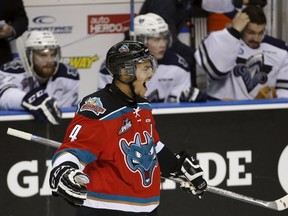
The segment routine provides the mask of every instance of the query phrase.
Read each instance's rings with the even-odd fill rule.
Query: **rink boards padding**
[[[160,106],[154,106],[155,110],[154,114],[157,124],[156,126],[163,142],[176,152],[185,149],[196,156],[206,174],[207,181],[215,186],[256,198],[269,201],[277,199],[285,195],[288,189],[288,109],[281,103],[279,107],[261,108],[247,106],[247,110],[233,108],[229,110],[214,108],[208,106],[201,110],[198,105],[190,105],[170,107]],[[50,126],[35,122],[30,116],[21,112],[17,113],[2,112],[0,116],[1,144],[2,153],[0,167],[1,176],[0,181],[1,187],[0,191],[1,215],[57,216],[68,215],[74,215],[75,209],[60,199],[51,196],[48,183],[49,163],[55,149],[7,135],[6,132],[8,127],[13,128],[58,141],[61,141],[73,114],[72,112],[64,113],[66,117],[59,126]],[[264,216],[287,215],[287,211],[278,212],[216,195],[207,192],[202,200],[180,190],[174,183],[163,181],[161,188],[161,203],[159,209],[159,215],[168,216],[183,216],[194,215],[209,216],[213,215],[230,216],[251,216],[259,215]]]

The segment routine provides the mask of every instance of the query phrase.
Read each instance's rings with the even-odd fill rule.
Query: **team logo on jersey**
[[[130,119],[127,118],[123,120],[122,125],[119,131],[118,130],[118,135],[120,135],[126,132],[127,131],[132,127],[132,123]]]
[[[101,101],[100,98],[96,97],[91,98],[90,96],[81,107],[80,110],[81,111],[91,111],[97,115],[102,114],[107,110],[103,107],[103,105]]]
[[[145,137],[146,140],[143,144],[141,141],[140,134],[136,133],[133,141],[129,142],[125,139],[121,139],[119,145],[121,150],[124,155],[124,159],[127,166],[133,173],[138,172],[140,175],[142,180],[142,184],[144,187],[148,187],[151,185],[155,168],[156,167],[158,162],[155,149],[154,147],[154,143],[152,138],[149,134],[148,132],[144,131],[143,133]]]
[[[234,75],[237,77],[242,77],[242,79],[246,87],[248,92],[250,92],[259,84],[265,84],[268,80],[268,74],[271,72],[272,68],[271,66],[267,65],[264,64],[264,54],[260,53],[253,56],[251,56],[248,60],[239,58],[237,60],[237,65],[233,70]]]
[[[7,63],[3,65],[3,70],[6,71],[12,71],[16,72],[15,71],[20,69],[23,70],[24,68],[22,63],[21,60],[16,58],[15,60],[14,58],[14,60]]]

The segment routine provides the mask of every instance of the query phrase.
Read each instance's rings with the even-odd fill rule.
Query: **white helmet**
[[[44,31],[32,30],[28,35],[25,44],[25,48],[28,49],[38,50],[47,49],[55,49],[59,47],[58,41],[56,39],[52,32],[48,31]]]
[[[58,68],[60,59],[61,59],[61,54],[60,47],[53,33],[49,31],[42,31],[34,30],[29,33],[25,42],[25,45],[26,55],[31,68],[35,75],[37,76],[33,69],[33,52],[36,50],[44,50],[42,51],[49,50],[56,50],[57,53],[55,61],[56,67],[54,74],[55,74]]]
[[[148,13],[143,15],[139,15],[134,18],[134,33],[136,37],[136,39],[144,43],[145,45],[147,42],[147,37],[159,37],[161,36],[166,38],[169,39],[169,34],[170,36],[168,25],[161,16],[158,15],[153,13]]]

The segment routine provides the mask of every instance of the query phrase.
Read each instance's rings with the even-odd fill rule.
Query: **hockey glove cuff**
[[[55,196],[60,196],[64,198],[68,203],[73,205],[74,206],[82,206],[85,199],[86,201],[87,197],[87,188],[85,185],[89,183],[90,181],[89,177],[79,169],[76,169],[68,165],[59,165],[52,170],[50,176],[50,186],[52,190],[52,194]]]
[[[199,196],[199,198],[203,198],[204,192],[207,186],[207,182],[204,180],[203,175],[203,171],[196,160],[193,159],[187,152],[183,151],[175,155],[178,160],[178,163],[176,175],[177,175],[183,179],[182,175],[183,176],[184,176],[186,180],[186,183],[181,184],[181,188],[186,190],[187,191]],[[191,185],[187,184],[187,180],[189,184]]]

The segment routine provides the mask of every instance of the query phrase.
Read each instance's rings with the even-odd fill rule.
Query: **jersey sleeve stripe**
[[[13,84],[9,84],[11,85],[7,85],[1,89],[0,90],[0,98],[2,96],[5,91],[11,88],[17,88],[17,86]]]
[[[206,72],[207,72],[211,79],[216,80],[221,79],[227,76],[228,72],[224,73],[219,71],[215,66],[209,57],[207,50],[204,43],[203,41],[199,48],[202,64],[203,67]]]
[[[89,191],[88,194],[88,196],[92,198],[92,199],[101,200],[108,202],[113,202],[134,205],[149,205],[154,204],[159,202],[159,196],[146,198],[133,197],[120,195],[112,195],[106,194],[96,193]]]
[[[121,108],[110,113],[99,119],[102,120],[110,120],[118,118],[123,115],[127,114],[127,113],[131,112],[132,108],[125,106],[126,107],[121,107]],[[147,103],[138,103],[138,105],[141,109],[145,109],[152,110],[151,105]]]
[[[288,90],[288,80],[277,80],[276,85],[276,89],[283,89]]]
[[[63,154],[63,153],[68,152],[72,154],[78,158],[79,160],[80,161],[84,163],[84,164],[88,164],[92,162],[93,161],[97,160],[97,157],[93,154],[90,152],[86,150],[81,150],[72,148],[68,148],[68,149],[63,150],[56,153],[52,160],[52,163],[54,163],[54,162],[57,158],[58,157]]]

